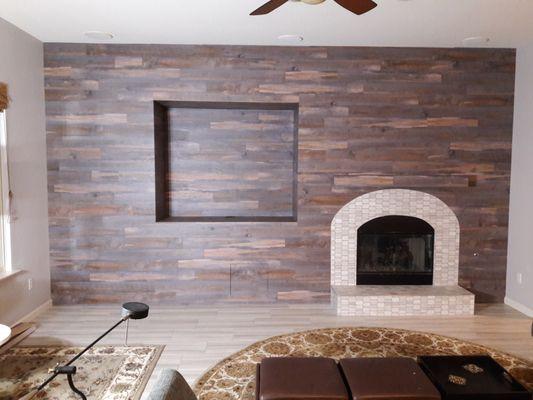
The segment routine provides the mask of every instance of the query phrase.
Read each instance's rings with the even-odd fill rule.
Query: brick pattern
[[[399,189],[388,189],[368,193],[353,200],[340,210],[335,216],[332,223],[331,258],[331,282],[332,286],[345,285],[356,285],[357,261],[357,232],[360,226],[373,219],[388,215],[402,215],[415,217],[425,220],[435,229],[434,285],[439,286],[458,285],[460,231],[458,219],[454,213],[443,201],[432,195],[418,191]]]
[[[428,294],[417,288],[409,287],[406,293],[401,294],[383,295],[378,294],[372,295],[354,295],[338,293],[334,288],[332,291],[332,303],[336,307],[338,316],[404,316],[459,315],[474,315],[475,296],[469,292],[457,286],[446,288],[451,293],[442,293]]]
[[[332,302],[340,316],[395,316],[418,315],[470,315],[474,313],[475,296],[466,290],[458,286],[460,230],[459,222],[455,214],[443,201],[432,195],[419,191],[400,189],[389,189],[371,192],[356,198],[346,205],[337,213],[332,222],[331,265]],[[357,232],[360,226],[371,220],[388,215],[400,215],[416,217],[427,221],[435,229],[434,282],[432,286],[357,286]]]

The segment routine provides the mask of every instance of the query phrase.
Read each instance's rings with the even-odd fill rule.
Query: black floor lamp
[[[50,371],[52,374],[49,378],[36,388],[26,395],[20,398],[19,400],[27,400],[31,399],[41,391],[53,380],[59,375],[67,375],[67,379],[70,387],[82,400],[86,400],[86,396],[74,385],[73,377],[76,373],[76,367],[73,365],[79,358],[122,323],[131,319],[137,320],[147,318],[149,311],[149,306],[145,304],[136,302],[129,302],[122,305],[122,318],[114,325],[89,345],[67,363],[65,365],[56,367]]]

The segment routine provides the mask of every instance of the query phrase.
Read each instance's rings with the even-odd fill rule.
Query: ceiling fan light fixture
[[[372,0],[334,0],[338,5],[355,14],[360,15],[365,14],[373,9],[378,5]],[[250,15],[255,16],[268,14],[282,6],[289,1],[289,0],[270,0],[252,12]],[[326,0],[291,0],[294,2],[301,2],[312,5],[316,5],[324,2]]]

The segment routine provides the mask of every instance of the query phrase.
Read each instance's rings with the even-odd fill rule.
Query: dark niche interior
[[[156,208],[156,221],[175,222],[290,222],[297,220],[297,159],[298,103],[218,102],[168,101],[155,101],[154,106]]]
[[[421,219],[413,217],[392,215],[374,219],[361,226],[358,230],[357,259],[357,285],[431,285],[433,281],[434,235],[434,230],[431,225]]]

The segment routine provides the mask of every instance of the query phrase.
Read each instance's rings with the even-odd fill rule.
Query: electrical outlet
[[[518,284],[522,284],[523,279],[522,278],[522,273],[517,273],[516,277],[517,281]]]
[[[28,286],[28,291],[31,291],[33,288],[33,280],[32,278],[28,278],[27,282]]]

